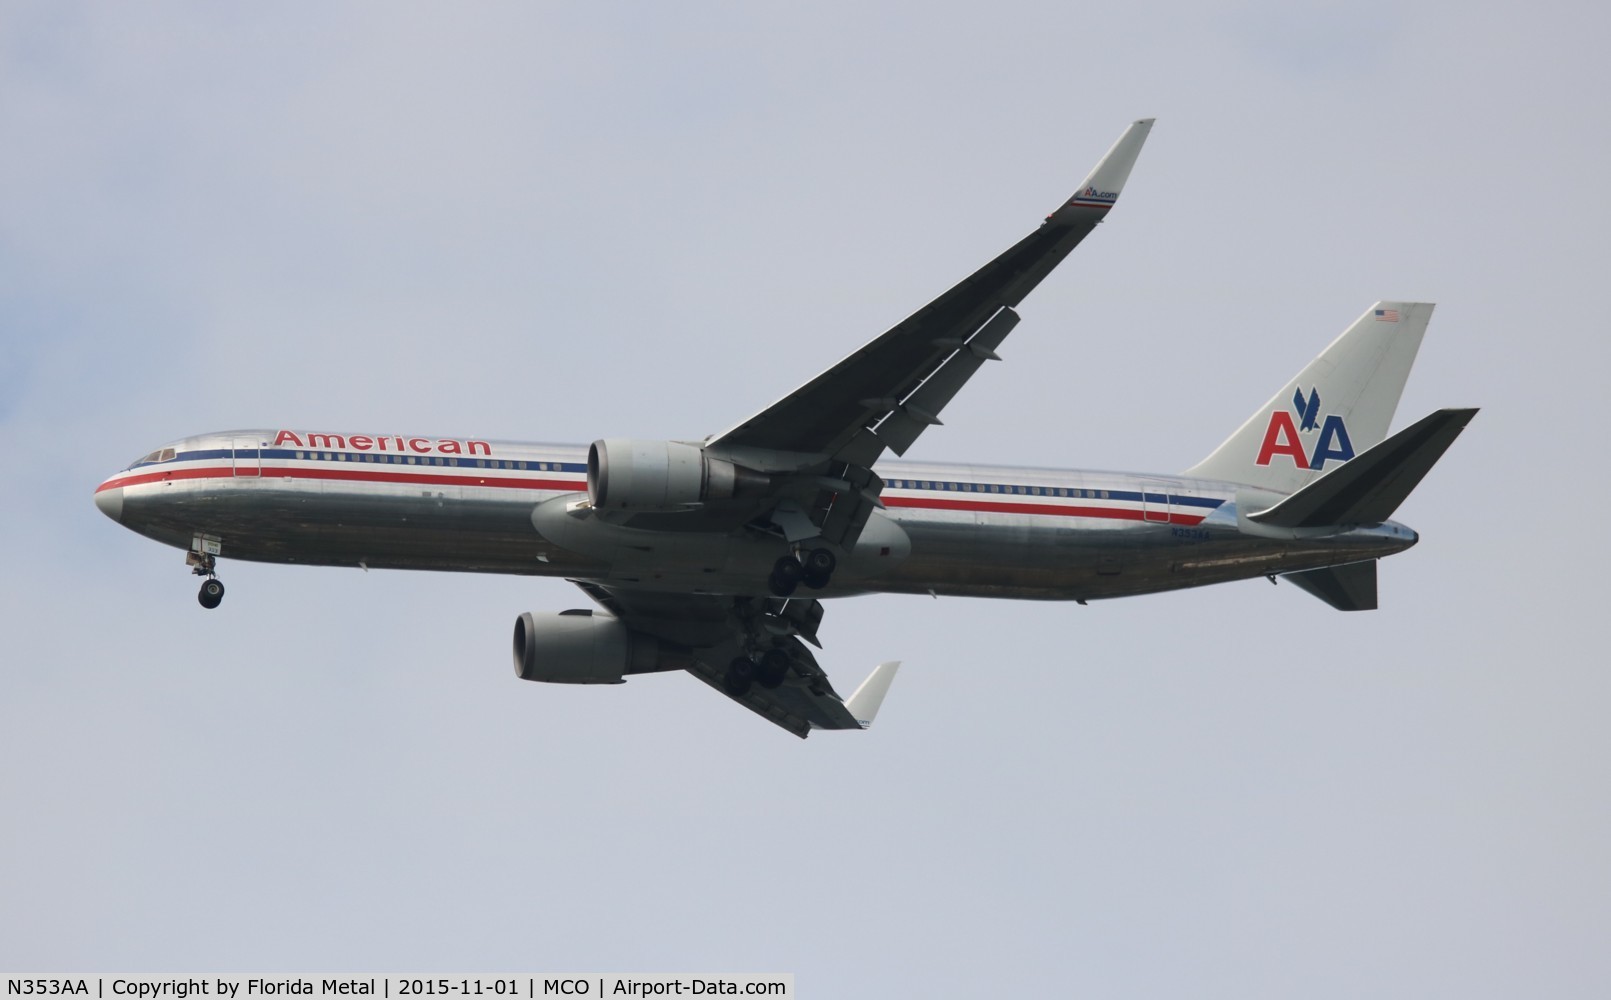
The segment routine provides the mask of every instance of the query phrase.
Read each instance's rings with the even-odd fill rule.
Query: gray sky
[[[1611,987],[1611,687],[1601,627],[1610,542],[1583,514],[1605,490],[1605,309],[1610,15],[1591,4],[1153,4],[1124,6],[795,4],[101,5],[0,1],[0,413],[7,445],[0,538],[0,967],[69,970],[793,970],[802,996],[1604,996]],[[179,554],[120,529],[92,507],[94,483],[161,442],[202,430],[289,425],[583,442],[602,436],[695,437],[725,428],[880,333],[1038,224],[1133,118],[1159,121],[1111,220],[1027,301],[1004,363],[975,380],[913,457],[1163,471],[1192,465],[1376,298],[1440,303],[1396,425],[1443,405],[1485,409],[1402,510],[1423,542],[1381,567],[1382,611],[1352,616],[1263,581],[1090,606],[881,597],[830,604],[824,663],[846,689],[882,658],[907,661],[874,731],[794,740],[681,675],[598,689],[521,684],[510,673],[507,635],[518,612],[586,605],[564,582],[225,564],[229,600],[205,614]]]

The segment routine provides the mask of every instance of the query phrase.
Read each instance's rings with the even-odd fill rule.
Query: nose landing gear
[[[206,577],[201,586],[197,598],[202,607],[210,610],[219,606],[223,598],[225,590],[224,585],[216,577],[216,555],[206,552],[190,551],[187,555],[186,563],[191,567],[194,575]]]

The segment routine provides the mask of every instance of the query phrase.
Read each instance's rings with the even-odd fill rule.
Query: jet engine
[[[513,651],[516,674],[524,680],[558,683],[624,683],[624,675],[684,668],[687,660],[658,640],[631,630],[614,617],[585,610],[538,615],[528,612],[518,616],[514,630]]]
[[[761,491],[769,482],[767,475],[705,454],[700,446],[678,442],[607,439],[595,441],[589,448],[587,482],[591,503],[597,509],[669,512],[712,501]]]

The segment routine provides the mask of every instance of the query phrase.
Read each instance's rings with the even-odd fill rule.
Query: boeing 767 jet
[[[1472,418],[1475,409],[1442,409],[1389,436],[1389,426],[1433,309],[1428,303],[1378,301],[1199,464],[1174,475],[900,462],[975,372],[998,357],[1024,298],[1107,216],[1121,192],[1153,124],[1146,118],[1130,125],[1072,196],[1023,239],[904,321],[761,411],[704,440],[599,440],[586,447],[294,427],[205,434],[161,446],[101,483],[94,497],[101,511],[134,531],[185,551],[207,609],[222,601],[219,559],[555,576],[572,580],[598,607],[517,617],[513,660],[522,679],[566,683],[620,683],[630,674],[683,669],[789,732],[865,728],[874,719],[899,663],[882,663],[848,699],[839,696],[815,657],[825,598],[879,592],[1087,601],[1278,575],[1342,611],[1376,607],[1376,560],[1411,547],[1418,536],[1391,515]]]

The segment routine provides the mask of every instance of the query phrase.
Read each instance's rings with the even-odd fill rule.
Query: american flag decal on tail
[[[1397,323],[1400,319],[1399,311],[1395,309],[1375,309],[1374,314],[1376,321]]]

